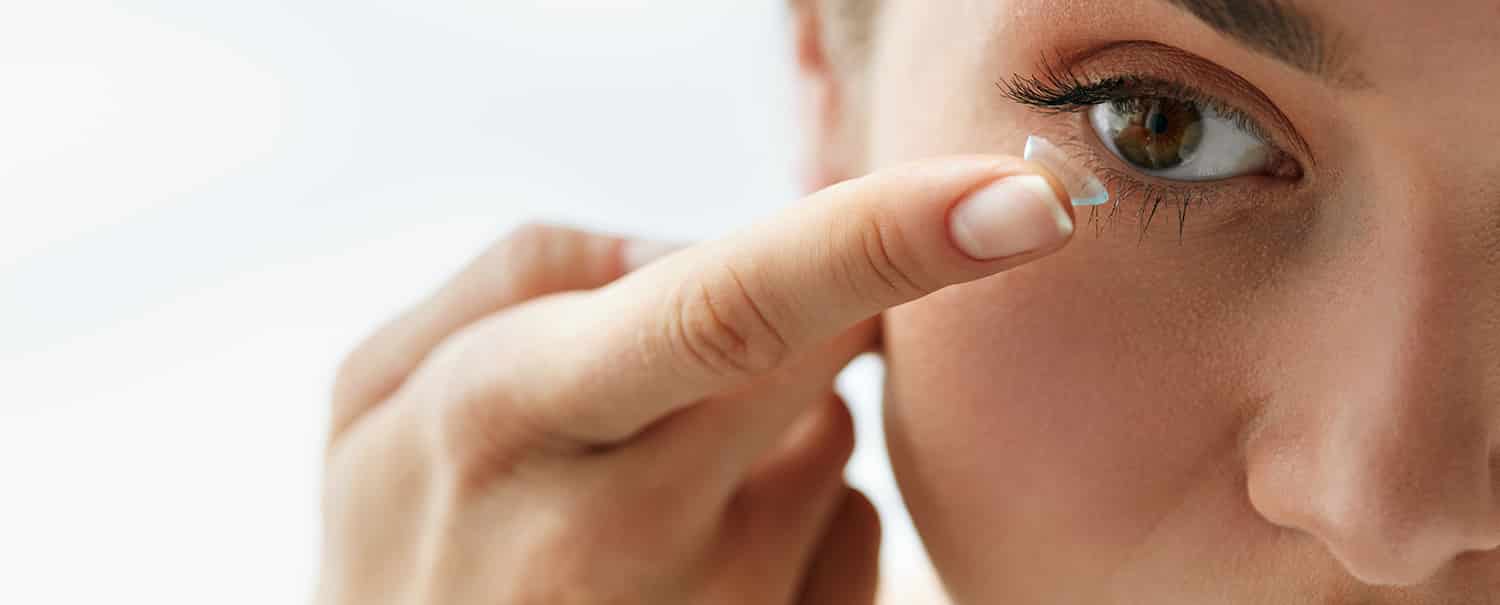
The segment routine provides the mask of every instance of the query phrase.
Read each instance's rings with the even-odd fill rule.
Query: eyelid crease
[[[996,84],[1013,100],[1047,111],[1059,111],[1058,107],[1047,107],[1036,102],[1044,99],[1027,93],[1068,91],[1048,100],[1057,103],[1085,102],[1092,105],[1112,100],[1098,96],[1099,90],[1081,90],[1113,80],[1122,81],[1133,79],[1147,85],[1147,95],[1152,85],[1185,93],[1196,92],[1199,97],[1183,100],[1212,101],[1223,114],[1249,116],[1246,112],[1206,91],[1223,89],[1245,98],[1269,118],[1272,127],[1315,167],[1319,164],[1310,146],[1276,105],[1255,86],[1236,74],[1192,53],[1152,41],[1134,40],[1117,42],[1051,57],[1043,56],[1035,76],[1017,74]],[[1108,71],[1117,75],[1095,75],[1100,69],[1084,68],[1091,62],[1111,61]],[[1251,119],[1250,124],[1259,127],[1259,123]]]

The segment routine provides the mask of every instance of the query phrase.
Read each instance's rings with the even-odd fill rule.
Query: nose
[[[1500,548],[1500,530],[1487,443],[1479,426],[1416,401],[1358,399],[1351,399],[1326,418],[1307,420],[1318,425],[1315,438],[1277,445],[1251,469],[1250,496],[1255,508],[1270,522],[1314,537],[1357,579],[1371,585],[1412,586],[1423,582],[1462,554]]]
[[[1424,243],[1407,231],[1408,241],[1382,241],[1363,260],[1380,267],[1327,288],[1318,302],[1303,307],[1294,328],[1278,335],[1272,393],[1244,442],[1250,503],[1269,522],[1315,538],[1354,578],[1371,585],[1408,586],[1422,583],[1465,554],[1500,549],[1500,504],[1495,473],[1500,416],[1500,365],[1495,356],[1500,337],[1500,306],[1491,281],[1476,289],[1473,279],[1453,272],[1450,259],[1431,254],[1409,254]]]

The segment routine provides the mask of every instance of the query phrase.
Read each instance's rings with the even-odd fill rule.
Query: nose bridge
[[[1368,273],[1367,296],[1351,325],[1359,325],[1357,333],[1346,335],[1352,345],[1335,362],[1331,375],[1345,384],[1324,392],[1320,406],[1326,422],[1315,441],[1324,480],[1319,498],[1325,529],[1349,539],[1420,548],[1423,541],[1449,542],[1493,524],[1494,484],[1491,472],[1496,420],[1494,393],[1486,393],[1488,362],[1477,357],[1471,330],[1475,302],[1459,286],[1467,277],[1446,264],[1439,245],[1443,225],[1413,212],[1393,228],[1383,230],[1374,242],[1388,261]]]
[[[1313,448],[1319,480],[1314,492],[1316,523],[1333,538],[1367,546],[1421,550],[1433,542],[1432,548],[1484,548],[1495,521],[1495,487],[1492,473],[1493,415],[1473,397],[1473,391],[1453,384],[1461,379],[1462,370],[1444,363],[1441,341],[1415,334],[1389,333],[1387,342],[1366,339],[1367,349],[1354,352],[1341,363],[1348,387],[1324,395],[1330,398],[1320,403],[1327,423],[1317,431]]]
[[[1432,156],[1423,163],[1411,157],[1411,166],[1426,166],[1405,171],[1407,186],[1374,191],[1378,204],[1372,245],[1380,249],[1390,270],[1378,269],[1371,277],[1392,294],[1391,318],[1404,328],[1401,339],[1410,354],[1398,365],[1417,381],[1414,385],[1439,398],[1446,409],[1468,411],[1465,417],[1494,432],[1500,432],[1500,169],[1478,173],[1453,167],[1448,156]]]
[[[1420,449],[1403,451],[1398,458],[1406,459],[1425,450],[1424,442],[1430,439],[1450,447],[1432,449],[1452,451],[1459,446],[1489,451],[1499,403],[1487,388],[1493,364],[1500,310],[1500,275],[1484,269],[1472,204],[1454,203],[1465,187],[1425,177],[1441,171],[1409,171],[1404,181],[1388,177],[1372,192],[1366,238],[1368,267],[1352,282],[1348,326],[1355,327],[1350,348],[1337,373],[1352,380],[1349,405],[1337,406],[1333,418],[1343,418],[1348,430],[1360,425],[1387,435],[1388,440]]]
[[[1300,529],[1318,538],[1358,578],[1376,584],[1408,584],[1421,581],[1461,553],[1500,546],[1500,520],[1493,467],[1498,424],[1496,333],[1497,291],[1493,274],[1463,263],[1475,259],[1476,248],[1459,243],[1474,225],[1457,221],[1442,206],[1440,187],[1395,186],[1386,178],[1365,200],[1359,235],[1347,237],[1356,253],[1328,266],[1345,266],[1327,298],[1309,315],[1307,349],[1285,379],[1283,404],[1297,410],[1279,415],[1285,425],[1266,432],[1261,454],[1250,452],[1250,488],[1255,507],[1273,523]]]
[[[1362,240],[1366,267],[1353,281],[1349,300],[1355,342],[1341,372],[1356,380],[1366,418],[1350,422],[1391,423],[1387,428],[1414,446],[1431,437],[1453,446],[1481,449],[1487,459],[1500,428],[1500,294],[1500,268],[1493,263],[1500,240],[1500,176],[1476,178],[1451,168],[1446,154],[1392,152],[1374,164],[1390,167],[1377,178],[1367,179],[1361,235],[1350,239]],[[1454,441],[1461,434],[1469,435],[1468,440]]]

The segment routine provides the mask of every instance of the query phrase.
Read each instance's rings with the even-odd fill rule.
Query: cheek
[[[1224,317],[1191,310],[1193,290],[1142,282],[1145,276],[1088,270],[1106,250],[1090,251],[1085,240],[1076,249],[1007,274],[946,290],[887,314],[887,420],[892,458],[905,496],[937,564],[948,574],[993,580],[996,570],[1005,569],[1012,587],[1039,580],[1050,570],[1107,569],[1121,561],[1191,495],[1212,492],[1215,503],[1235,500],[1225,494],[1240,489],[1236,476],[1240,420],[1254,399],[1253,390],[1233,379],[1244,362],[1241,351],[1195,337],[1195,333],[1226,334]],[[1207,515],[1242,515],[1216,503]],[[1048,544],[1047,554],[1038,557],[1036,544]]]
[[[1247,505],[1239,445],[1240,432],[1264,390],[1244,377],[1267,350],[1260,339],[1271,325],[1253,294],[1269,283],[1282,254],[1247,255],[1260,240],[1242,233],[1235,238],[1140,244],[1128,227],[1097,238],[1086,228],[1063,253],[1001,276],[948,289],[886,314],[888,444],[901,489],[933,560],[956,595],[977,602],[995,602],[1003,595],[1016,602],[1112,600],[1119,595],[1058,595],[1059,587],[1081,587],[1078,577],[1109,577],[1151,544],[1174,539],[1176,547],[1161,549],[1161,582],[1214,558],[1193,548],[1210,548],[1232,535],[1246,543],[1264,529]],[[883,52],[873,66],[868,157],[872,169],[917,158],[964,153],[1019,153],[1037,118],[1001,99],[993,83],[1021,59],[994,48],[954,48],[974,41],[1006,39],[964,29],[1009,21],[973,16],[1002,9],[1002,2],[896,2]]]

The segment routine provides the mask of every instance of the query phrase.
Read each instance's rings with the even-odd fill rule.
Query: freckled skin
[[[1171,221],[1150,225],[1143,239],[1133,223],[1140,200],[1125,200],[1119,224],[1085,229],[1063,253],[1010,273],[943,291],[885,314],[887,435],[902,491],[945,582],[960,603],[1500,603],[1500,474],[1492,472],[1500,439],[1500,290],[1494,217],[1500,205],[1500,127],[1493,99],[1500,94],[1498,11],[1490,2],[1409,3],[1396,0],[1287,0],[1347,35],[1342,43],[1371,86],[1343,91],[1237,45],[1160,0],[887,0],[862,99],[863,170],[921,157],[970,152],[1017,153],[1029,134],[1081,138],[1088,122],[1040,115],[1005,100],[992,86],[1059,46],[1076,48],[1122,40],[1149,40],[1184,49],[1232,71],[1261,89],[1307,141],[1317,163],[1301,157],[1304,177],[1296,187],[1248,209],[1258,180],[1202,193],[1203,206],[1188,209],[1183,239]]]

